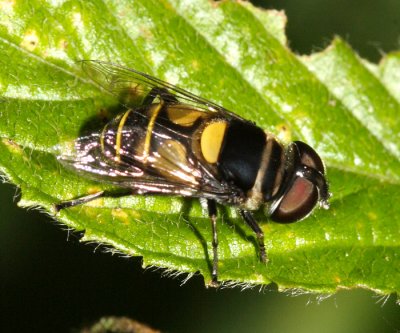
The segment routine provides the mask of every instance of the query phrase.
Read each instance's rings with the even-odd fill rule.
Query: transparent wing
[[[157,89],[154,88],[159,88],[167,90],[169,94],[175,96],[180,103],[191,105],[197,109],[209,112],[217,112],[227,116],[245,121],[244,119],[220,106],[210,101],[195,95],[187,91],[169,83],[142,72],[112,63],[94,60],[84,60],[80,62],[85,73],[91,80],[104,89],[123,101],[127,95],[136,96],[138,100],[142,100]]]
[[[117,161],[109,156],[110,147],[101,147],[99,132],[87,136],[81,137],[75,140],[73,149],[59,148],[58,160],[69,169],[83,173],[84,176],[97,181],[131,189],[133,193],[173,194],[186,196],[214,198],[217,194],[222,200],[229,197],[232,193],[228,185],[217,180],[213,173],[207,167],[187,158],[182,146],[173,141],[165,140],[157,151],[152,153],[143,160],[143,156],[132,154],[128,147],[120,150],[120,159]],[[126,132],[124,137],[129,137],[132,133]]]

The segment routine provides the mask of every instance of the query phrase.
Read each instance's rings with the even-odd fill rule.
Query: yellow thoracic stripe
[[[124,127],[127,117],[128,117],[132,110],[128,110],[122,117],[119,123],[116,136],[116,149],[115,160],[118,162],[120,162],[120,152],[122,136],[123,127]]]
[[[151,117],[147,128],[144,146],[143,153],[143,162],[146,163],[148,157],[150,148],[151,138],[154,126],[156,119],[163,105],[163,101],[161,100],[159,104],[152,104],[154,105],[154,109],[152,111]]]

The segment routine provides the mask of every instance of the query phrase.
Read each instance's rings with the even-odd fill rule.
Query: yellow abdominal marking
[[[131,112],[133,110],[128,110],[122,117],[119,123],[116,136],[116,151],[115,160],[118,162],[120,162],[120,152],[122,136],[122,131],[127,118]],[[104,142],[103,140],[103,144],[104,146]]]
[[[203,131],[200,142],[201,150],[204,157],[207,162],[212,164],[217,162],[222,145],[227,125],[226,121],[220,121],[218,122],[214,122],[208,125]]]
[[[101,150],[104,155],[105,147],[104,138],[108,124],[106,125],[105,125],[103,129],[101,134],[100,139]]]
[[[149,155],[149,154],[151,139],[154,126],[156,119],[163,105],[164,104],[162,100],[161,100],[159,104],[154,105],[154,108],[147,128],[145,140],[144,144],[143,155],[144,162],[145,164]]]
[[[192,107],[185,105],[176,106],[171,106],[167,108],[167,112],[169,120],[175,124],[182,126],[187,127],[193,126],[196,120],[204,116],[204,112],[195,110],[194,111]]]

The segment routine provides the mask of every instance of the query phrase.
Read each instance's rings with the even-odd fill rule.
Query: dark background
[[[161,272],[143,271],[138,257],[128,259],[109,255],[92,245],[81,245],[76,236],[69,234],[48,217],[34,210],[19,209],[13,201],[16,190],[12,185],[0,184],[0,332],[67,332],[104,315],[125,315],[148,323],[167,332],[336,332],[398,332],[400,328],[400,307],[395,304],[396,296],[384,300],[365,290],[342,291],[319,303],[315,295],[292,296],[274,291],[244,290],[206,290],[201,277],[194,277],[181,287],[182,279],[161,277]],[[399,49],[400,29],[400,1],[346,0],[277,0],[254,2],[267,8],[284,9],[288,17],[287,32],[291,47],[300,55],[323,49],[336,34],[342,36],[365,58],[377,62],[383,53]]]

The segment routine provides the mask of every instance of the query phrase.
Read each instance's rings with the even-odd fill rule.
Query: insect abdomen
[[[138,112],[131,109],[129,109],[114,119],[104,127],[100,137],[100,143],[102,154],[108,159],[112,160],[117,163],[119,163],[130,156],[141,156],[144,152],[143,150],[147,131],[146,130],[148,126],[148,119],[145,117],[138,117]]]

